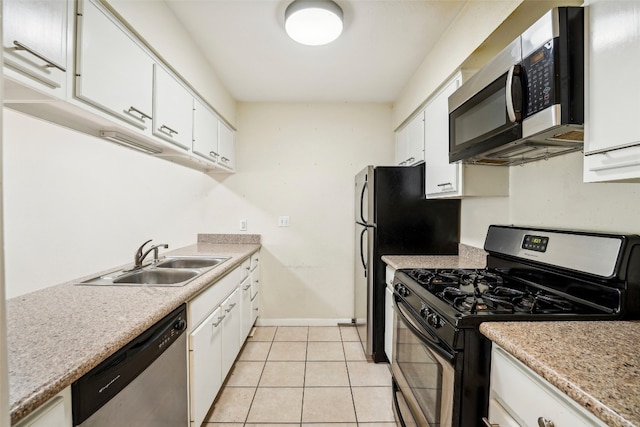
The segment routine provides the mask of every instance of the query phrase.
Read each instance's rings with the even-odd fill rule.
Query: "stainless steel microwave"
[[[461,160],[466,163],[501,165],[520,164],[582,149],[583,142],[584,104],[584,20],[582,7],[557,7],[548,12],[474,75],[449,97],[449,162]]]

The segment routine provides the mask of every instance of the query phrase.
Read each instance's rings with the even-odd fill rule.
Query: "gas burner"
[[[562,297],[538,291],[539,292],[532,293],[514,298],[514,311],[522,312],[547,314],[552,313],[570,313],[576,310],[576,306],[566,299]]]

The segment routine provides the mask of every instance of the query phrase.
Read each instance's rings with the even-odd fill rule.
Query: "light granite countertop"
[[[420,256],[398,255],[385,255],[380,259],[388,265],[396,269],[411,268],[430,268],[457,269],[468,268],[466,269],[484,268],[486,265],[486,253],[484,250],[470,246],[459,244],[459,255],[453,256]]]
[[[480,331],[485,335],[607,424],[616,427],[640,427],[640,321],[572,321],[566,322],[487,322],[481,324]]]
[[[117,267],[69,282],[7,300],[7,312],[9,383],[9,400],[12,425],[23,418],[56,394],[71,384],[106,358],[180,305],[193,297],[239,265],[260,248],[260,235],[240,235],[239,239],[231,235],[198,235],[198,243],[166,253],[172,255],[230,256],[228,260],[182,287],[132,286],[77,286],[78,282],[115,270]]]

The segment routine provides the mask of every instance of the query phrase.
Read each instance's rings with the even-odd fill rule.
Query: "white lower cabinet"
[[[241,335],[244,339],[250,334],[251,328],[253,324],[252,318],[251,299],[251,279],[247,276],[242,283],[240,287],[241,297]]]
[[[252,300],[252,283],[251,276],[256,270],[251,271],[251,260],[247,259],[244,263],[210,286],[189,302],[187,315],[190,333],[189,338],[189,376],[190,422],[192,427],[199,427],[202,423],[238,355],[254,321],[254,304]]]
[[[394,317],[393,304],[393,281],[395,273],[395,268],[386,265],[385,283],[386,281],[385,298],[385,316],[384,339],[384,349],[389,362],[392,362],[393,350],[393,342],[394,326],[393,321]]]
[[[222,347],[222,353],[221,357],[222,367],[222,373],[224,377],[228,374],[239,352],[241,345],[244,340],[241,336],[241,318],[240,295],[240,290],[237,289],[220,305],[223,310]]]
[[[489,416],[489,425],[532,427],[546,426],[565,427],[603,427],[607,425],[578,404],[565,394],[522,363],[494,344],[492,350]]]
[[[23,420],[16,424],[14,427],[72,427],[71,397],[71,388],[67,387]]]
[[[260,269],[259,265],[254,264],[255,268],[250,272],[251,289],[251,294],[250,298],[251,302],[251,325],[253,325],[257,319],[260,309],[259,301],[260,283]]]
[[[192,332],[189,339],[190,387],[190,418],[193,426],[201,425],[222,384],[223,379],[221,362],[223,337],[222,331],[223,313],[223,308],[219,307],[204,320],[197,329]]]

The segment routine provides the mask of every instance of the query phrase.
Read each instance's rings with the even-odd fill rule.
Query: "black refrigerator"
[[[385,263],[380,259],[384,255],[458,255],[460,212],[460,200],[449,199],[427,200],[425,196],[425,164],[410,167],[382,167],[368,166],[355,176],[355,251],[354,322],[367,357],[376,362],[386,362],[384,347],[385,287]]]

